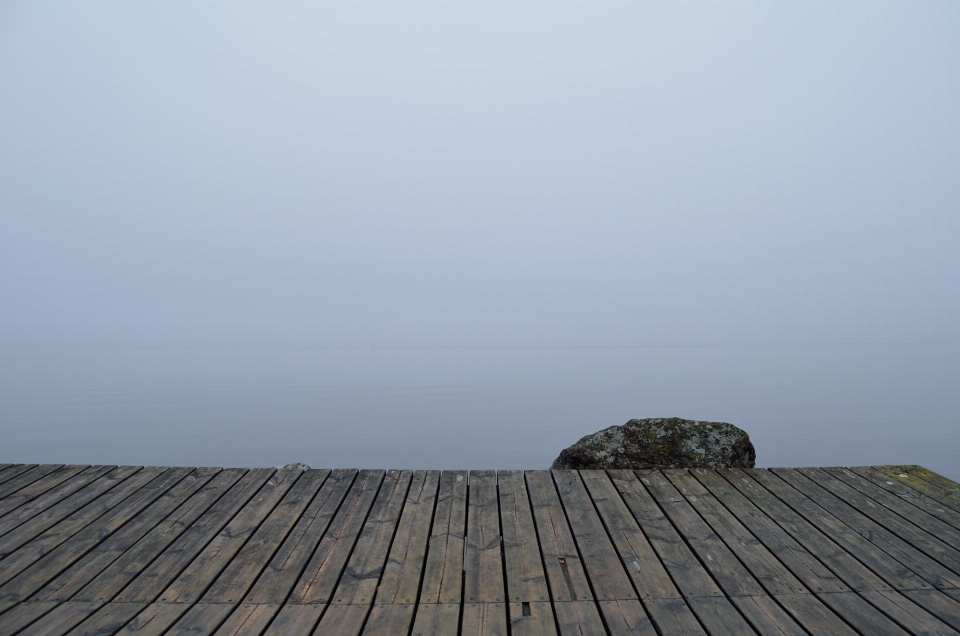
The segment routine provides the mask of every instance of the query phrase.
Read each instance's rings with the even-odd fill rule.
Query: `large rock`
[[[633,419],[621,426],[614,426],[585,437],[562,451],[552,465],[551,469],[669,468],[697,467],[712,468],[733,467],[754,468],[756,453],[747,433],[741,429],[728,423],[695,421],[678,418]]]

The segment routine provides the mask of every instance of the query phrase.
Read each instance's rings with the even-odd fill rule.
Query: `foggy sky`
[[[206,2],[5,2],[0,3],[0,348],[10,369],[35,348],[96,348],[516,345],[575,346],[957,342],[960,214],[960,5],[954,2],[786,2],[656,3],[570,2],[236,3]]]

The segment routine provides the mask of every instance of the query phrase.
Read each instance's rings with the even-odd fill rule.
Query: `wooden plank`
[[[895,588],[900,589],[927,589],[932,586],[910,569],[899,563],[826,510],[771,472],[759,469],[734,469],[733,473],[745,476],[765,489],[815,527],[883,580],[884,586],[871,581],[867,573],[836,550],[812,551],[827,562],[842,561],[843,568],[833,568],[837,575],[855,590],[860,591]],[[755,491],[745,488],[740,490],[750,498]],[[799,542],[806,543],[802,535],[791,533]],[[741,489],[745,483],[734,480],[736,486]]]
[[[549,593],[542,561],[524,476],[522,471],[498,471],[498,486],[502,532],[507,595],[511,603],[511,612],[515,603],[549,601]],[[540,618],[520,613],[518,628],[536,633],[535,625],[539,625]],[[552,609],[549,621],[553,624]],[[511,625],[515,620],[511,615]]]
[[[552,605],[549,601],[535,601],[533,602],[514,602],[508,604],[508,613],[510,624],[510,633],[514,636],[557,636],[556,622]],[[509,471],[519,473],[522,480],[522,471]],[[504,471],[497,474],[502,477]],[[499,483],[503,484],[502,478]]]
[[[940,488],[953,498],[956,503],[960,504],[960,484],[939,474],[917,465],[906,465],[892,468],[899,468],[906,472],[926,481]]]
[[[639,635],[654,636],[658,633],[650,617],[639,600],[622,600],[597,601],[601,614],[605,618],[608,633],[612,636],[635,636]]]
[[[417,606],[412,636],[446,636],[459,633],[459,623],[462,606],[458,603],[422,603]]]
[[[796,618],[807,631],[815,636],[855,636],[857,633],[817,596],[812,594],[798,595],[787,594],[775,597],[778,602],[792,615]]]
[[[385,471],[369,470],[362,470],[358,476],[340,509],[321,541],[291,594],[289,602],[297,604],[326,604],[331,600],[336,586],[344,569],[382,482]],[[282,610],[278,620],[284,616]]]
[[[223,496],[174,541],[170,544],[143,569],[118,593],[111,600],[122,603],[153,603],[170,583],[181,573],[234,516],[261,488],[274,473],[274,469],[256,469],[248,472]],[[86,588],[81,592],[93,594],[101,598],[114,593],[111,586],[102,584],[91,590]]]
[[[769,596],[764,595],[760,596],[743,596],[731,597],[730,600],[758,633],[766,635],[801,636],[806,636],[808,632],[800,627],[796,622],[784,619],[784,610]]]
[[[337,605],[372,605],[389,553],[390,548],[401,514],[412,477],[411,471],[390,470],[386,472],[379,492],[339,581],[330,602]]]
[[[14,469],[18,467],[27,466],[32,466],[34,465],[18,464],[4,463],[0,463],[0,484],[5,480],[5,476],[9,468],[10,469]]]
[[[572,601],[554,602],[553,605],[560,636],[591,636],[595,634],[605,634],[606,631],[595,602],[596,601]]]
[[[416,604],[420,586],[440,478],[440,471],[414,471],[401,516],[379,586],[376,591],[375,604],[382,605]],[[386,619],[381,617],[406,615],[401,612],[378,610],[370,618],[379,626]],[[408,616],[412,622],[413,610],[411,606]]]
[[[210,481],[145,536],[137,542],[70,598],[79,601],[109,601],[146,568],[165,549],[179,537],[244,475],[248,471],[241,469],[229,469],[220,472]]]
[[[171,469],[149,468],[142,471],[108,493],[85,508],[15,553],[3,562],[4,568],[20,572],[0,587],[0,608],[29,597],[106,539],[186,476],[192,470],[188,468]],[[84,516],[95,517],[94,521],[88,522]]]
[[[186,603],[176,603],[172,604],[160,603],[150,603],[117,633],[126,635],[133,634],[140,636],[160,636],[164,633],[190,609],[191,605]]]
[[[21,603],[0,615],[0,636],[13,636],[23,630],[59,605],[57,602],[39,602],[35,603]]]
[[[421,587],[419,604],[459,604],[462,599],[463,556],[466,530],[467,476],[466,471],[444,471],[441,476],[438,498],[429,542],[423,581]],[[418,609],[418,618],[421,612],[427,612],[430,618],[424,618],[423,629],[429,632],[438,621],[445,625],[449,623],[449,609]]]
[[[330,470],[308,470],[303,472],[276,507],[272,511],[205,593],[201,600],[207,603],[239,603],[271,559],[289,532],[318,491],[329,474]]]
[[[660,471],[684,497],[769,594],[804,594],[809,592],[799,580],[731,513],[698,481],[684,469],[668,470]]]
[[[63,466],[59,464],[47,464],[42,466],[35,464],[22,464],[11,466],[0,475],[0,502],[7,497],[15,493],[20,489],[55,470]]]
[[[728,596],[764,595],[763,588],[704,520],[661,472],[657,470],[636,471],[641,481],[705,567]]]
[[[53,550],[109,512],[149,482],[164,474],[165,468],[147,468],[120,472],[114,471],[96,482],[106,481],[102,488],[96,489],[102,495],[64,519],[46,528],[43,533],[25,542],[26,537],[32,535],[32,523],[46,515],[40,515],[3,538],[9,540],[8,547],[24,541],[18,548],[3,559],[3,568],[0,574],[0,597],[11,592],[20,584],[14,582],[14,578],[35,562],[48,555]],[[112,515],[106,519],[113,519]]]
[[[960,569],[960,552],[950,546],[960,546],[960,531],[946,523],[852,472],[842,468],[815,470],[802,469],[803,474],[840,498],[863,514],[870,517],[911,544],[956,572]],[[878,508],[875,504],[880,504],[884,508]]]
[[[696,596],[685,599],[710,636],[732,636],[757,633],[744,618],[727,597]]]
[[[636,600],[637,596],[619,556],[598,515],[577,471],[562,470],[552,472],[556,486],[595,597],[599,601],[626,600]]]
[[[645,600],[645,608],[662,636],[670,636],[705,635],[706,633],[685,601],[681,598],[653,598]]]
[[[735,469],[721,472],[729,483],[752,504],[780,526],[793,539],[811,554],[828,566],[844,583],[857,590],[874,589],[892,589],[887,583],[841,547],[772,492],[766,489],[743,471]],[[805,498],[800,497],[794,502],[803,505],[807,503]],[[823,511],[812,510],[815,516]],[[791,493],[785,491],[787,495],[793,497]],[[831,522],[836,520],[826,517]]]
[[[497,494],[497,480],[495,471],[471,471],[470,476],[466,542],[464,568],[464,602],[477,603],[500,603],[504,612],[503,622],[505,632],[505,593],[502,558],[502,552]],[[476,616],[485,618],[488,614],[488,610],[484,610]]]
[[[801,582],[809,590],[815,592],[840,592],[851,590],[834,573],[782,528],[774,520],[737,490],[714,470],[708,469],[692,469],[688,472],[700,481],[717,500],[776,556]],[[837,550],[835,544],[825,543],[830,549]]]
[[[164,632],[165,636],[209,636],[214,633],[232,612],[235,608],[235,604],[215,603],[209,603],[201,601],[192,605],[168,631]]]
[[[360,634],[372,606],[368,604],[353,605],[349,604],[335,604],[328,606],[313,634],[317,636],[356,636]]]
[[[235,610],[217,630],[214,636],[253,636],[261,634],[273,620],[283,605],[277,603],[259,604],[246,603],[238,606]]]
[[[31,636],[62,636],[87,618],[96,608],[96,604],[71,602],[58,604],[29,626],[25,631]],[[23,605],[33,605],[31,602]]]
[[[281,469],[273,474],[252,500],[247,503],[160,595],[159,603],[194,603],[201,597],[207,588],[227,566],[282,498],[299,478],[303,471],[296,469]]]
[[[917,490],[898,481],[892,480],[885,474],[873,467],[853,467],[849,470],[873,484],[883,489],[951,526],[955,529],[960,529],[960,513],[940,503]]]
[[[117,633],[146,607],[146,603],[109,603],[103,605],[85,620],[68,632],[68,636],[103,636]]]
[[[287,604],[282,606],[276,617],[262,636],[296,636],[312,634],[314,628],[327,608],[326,603],[316,603],[314,604]]]
[[[772,469],[774,473],[809,498],[816,500],[820,507],[826,510],[859,536],[863,537],[892,558],[887,558],[887,562],[894,560],[914,572],[935,587],[960,587],[960,575],[950,570],[905,541],[829,492],[796,469]]]
[[[364,636],[395,636],[399,634],[405,635],[409,633],[412,625],[416,605],[411,603],[405,604],[375,604],[372,609],[362,632]]]
[[[463,618],[460,632],[461,636],[507,636],[507,619],[505,603],[488,602],[464,602],[463,607]],[[488,472],[486,471],[471,471],[471,492],[474,472]]]
[[[174,510],[180,506],[219,472],[217,468],[197,468],[186,475],[181,481],[138,514],[119,530],[106,539],[47,584],[31,598],[31,601],[65,601],[69,599],[112,563],[121,557]]]
[[[610,537],[623,565],[640,595],[643,599],[666,598],[679,598],[680,594],[660,560],[605,472],[593,470],[580,471],[580,475]]]
[[[264,605],[284,603],[341,506],[357,475],[357,471],[353,469],[337,469],[332,472],[275,555],[244,600],[246,604]]]
[[[958,632],[897,591],[862,592],[864,598],[882,612],[893,619],[909,632],[916,634],[933,634],[957,636]]]
[[[911,466],[875,466],[873,468],[883,473],[893,481],[903,484],[932,499],[955,512],[960,512],[960,502],[956,495],[924,479],[911,471]]]
[[[724,594],[687,546],[676,530],[633,472],[628,470],[608,470],[608,474],[613,484],[661,560],[683,597],[718,597]]]
[[[552,602],[593,601],[593,595],[565,514],[550,471],[526,471],[525,476],[551,596]]]
[[[903,596],[949,625],[956,630],[960,630],[960,602],[939,590],[901,591]],[[953,590],[953,592],[960,592],[960,590]]]
[[[27,521],[34,521],[30,528],[35,528],[33,536],[54,523],[67,516],[103,492],[103,487],[111,487],[117,483],[117,478],[100,483],[100,478],[112,471],[128,476],[136,471],[131,467],[98,466],[86,468],[70,466],[65,467],[19,491],[15,496],[9,497],[0,504],[5,509],[9,509],[0,520],[0,545],[0,556],[6,555],[16,547],[11,547],[10,533],[16,528],[21,528]],[[59,480],[55,487],[50,487],[48,479]],[[64,475],[69,475],[63,480],[58,479]],[[92,484],[92,488],[84,488]],[[13,545],[20,545],[14,541]]]

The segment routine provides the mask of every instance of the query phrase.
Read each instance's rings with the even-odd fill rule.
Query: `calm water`
[[[748,431],[756,446],[759,466],[844,465],[919,463],[955,479],[960,478],[960,391],[960,346],[940,346],[524,348],[320,348],[305,350],[94,350],[17,352],[17,365],[0,364],[0,461],[175,465],[270,466],[302,461],[314,467],[545,468],[562,448],[593,431],[637,417],[671,416],[732,422]]]

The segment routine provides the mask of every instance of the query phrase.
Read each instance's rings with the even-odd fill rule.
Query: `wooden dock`
[[[960,485],[917,466],[749,470],[467,471],[232,469],[0,464],[0,636],[141,634],[146,635],[524,635],[853,634],[958,634],[960,630]]]

